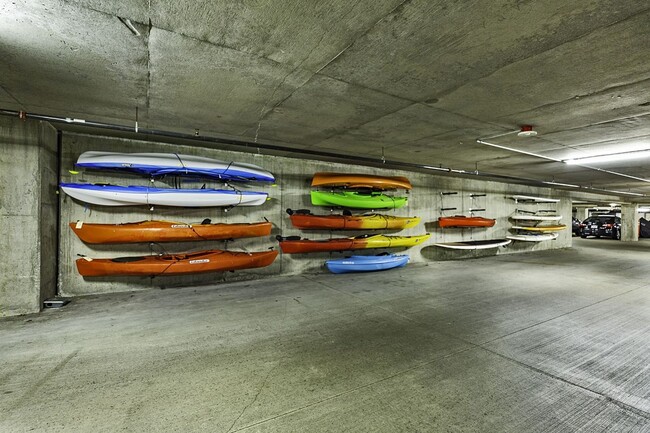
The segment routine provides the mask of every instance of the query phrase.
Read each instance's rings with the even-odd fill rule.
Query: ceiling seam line
[[[406,101],[413,102],[411,104],[391,112],[386,113],[376,118],[360,124],[355,127],[354,130],[369,124],[380,120],[386,117],[416,105],[420,105],[431,110],[438,110],[450,114],[456,115],[465,119],[504,129],[508,131],[508,127],[490,122],[486,122],[461,114],[429,106],[429,105],[422,102],[406,100]],[[396,145],[405,144],[416,141],[436,137],[458,129],[456,128],[445,132],[424,137],[406,142],[396,144]],[[337,133],[327,137],[315,144],[316,146],[325,141],[352,131],[354,129],[350,129],[341,133]],[[358,86],[355,84],[346,82],[342,80],[337,80],[353,86]],[[381,92],[384,95],[393,97],[395,96]],[[375,89],[367,89],[371,91]]]
[[[5,86],[0,84],[0,88],[11,98],[20,106],[23,111],[27,110],[26,109],[25,105],[12,94]]]
[[[609,24],[593,29],[578,36],[570,40],[561,42],[554,46],[535,53],[502,66],[483,76],[471,80],[461,85],[444,91],[439,94],[440,97],[448,95],[473,82],[479,81],[489,77],[504,69],[540,55],[550,52],[560,47],[580,40],[600,30],[608,28],[619,24],[643,14],[649,13],[650,8],[646,8],[646,9]]]
[[[393,8],[387,13],[370,26],[363,32],[356,37],[336,55],[317,70],[316,73],[319,73],[342,55],[346,51],[351,47],[361,38],[365,36],[374,28],[381,22],[400,8],[407,3],[413,0],[403,0],[402,2]]]
[[[616,90],[620,88],[624,88],[647,82],[650,82],[650,77],[636,81],[609,87],[590,93],[579,95],[575,95],[567,99],[549,103],[535,107],[531,109],[519,112],[508,113],[498,118],[499,119],[516,116],[524,116],[529,113],[533,113],[535,111],[540,109],[551,108],[557,105],[563,104],[579,99],[592,97],[602,95]]]

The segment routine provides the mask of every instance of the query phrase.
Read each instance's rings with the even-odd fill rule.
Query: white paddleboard
[[[511,219],[518,221],[559,221],[563,217],[560,215],[531,215],[519,214],[511,216]]]
[[[538,242],[557,239],[558,235],[557,233],[547,233],[543,234],[527,234],[509,235],[505,237],[510,240],[532,242]]]
[[[517,202],[521,202],[544,203],[556,203],[560,201],[559,199],[548,198],[531,196],[521,195],[514,195],[510,197],[515,200]]]
[[[502,246],[505,246],[511,243],[511,240],[503,239],[497,239],[493,240],[471,241],[460,242],[438,243],[434,243],[433,245],[438,247],[450,249],[467,250],[473,250],[495,248]]]

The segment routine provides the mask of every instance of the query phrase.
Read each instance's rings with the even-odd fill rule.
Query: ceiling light
[[[580,188],[580,186],[578,185],[565,183],[552,181],[543,181],[544,184],[552,185],[569,187],[576,188]]]
[[[601,155],[589,157],[568,159],[563,161],[565,163],[569,165],[577,165],[595,163],[603,163],[635,159],[650,157],[650,149],[635,151]]]
[[[516,134],[520,137],[529,137],[536,136],[537,132],[533,130],[533,126],[531,125],[522,125],[520,131]]]
[[[650,207],[639,207],[637,210],[638,213],[646,213],[650,212]]]

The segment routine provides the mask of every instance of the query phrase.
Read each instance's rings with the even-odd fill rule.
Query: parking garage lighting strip
[[[410,169],[448,173],[471,177],[482,177],[495,180],[507,181],[540,186],[548,186],[549,182],[539,180],[485,172],[456,169],[444,167],[367,157],[347,155],[331,152],[308,149],[297,149],[293,147],[247,141],[243,140],[206,136],[145,128],[67,117],[29,113],[22,111],[9,110],[0,108],[0,115],[45,121],[60,124],[74,124],[82,127],[112,130],[146,136],[155,136],[207,143],[211,143],[242,147],[249,149],[263,149],[273,151],[306,155],[348,161],[352,161],[368,166]],[[644,196],[644,194],[633,193],[586,187],[579,187],[590,192],[613,193],[624,195]],[[518,150],[485,142],[481,143],[499,147],[514,151]],[[531,153],[532,156],[543,156]],[[554,185],[561,186],[558,182]]]
[[[579,167],[593,170],[613,175],[627,178],[647,183],[650,183],[650,179],[642,178],[622,173],[596,167],[584,164],[580,164],[577,160],[572,160],[570,164],[567,163],[568,160],[563,160],[550,157],[531,152],[521,150],[506,146],[496,144],[488,142],[483,139],[476,139],[477,143],[513,152],[543,159],[554,162],[563,163],[569,165],[573,165]],[[642,196],[644,194],[633,193],[624,193],[626,194]],[[622,193],[616,191],[608,191],[611,192]],[[507,135],[506,133],[501,135]],[[602,190],[605,191],[609,190]]]

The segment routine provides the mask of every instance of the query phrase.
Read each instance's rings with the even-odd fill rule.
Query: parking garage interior
[[[643,432],[650,431],[650,227],[650,99],[647,48],[650,44],[650,8],[642,1],[451,2],[407,0],[300,2],[0,0],[0,250],[0,431],[431,432]],[[80,230],[96,234],[102,225],[114,230],[161,222],[192,233],[186,238],[123,239],[119,241],[87,241]],[[385,222],[383,227],[305,228],[297,223],[297,217]],[[206,238],[197,229],[263,224],[264,234]],[[318,185],[315,180],[324,173],[365,181],[400,182],[399,187],[353,183]],[[137,155],[181,164],[171,175],[135,164]],[[392,269],[347,269],[356,259],[382,262],[402,258]],[[191,160],[225,165],[224,172],[192,172]],[[81,162],[92,155],[109,155],[113,165]],[[133,271],[142,263],[164,263],[157,271]],[[210,194],[229,203],[191,202]],[[267,264],[251,264],[255,255],[273,258]],[[172,272],[181,262],[195,270]],[[291,242],[312,250],[292,252]],[[243,200],[256,195],[263,198],[250,205]],[[153,201],[173,195],[179,202]],[[353,246],[324,248],[339,241]]]

